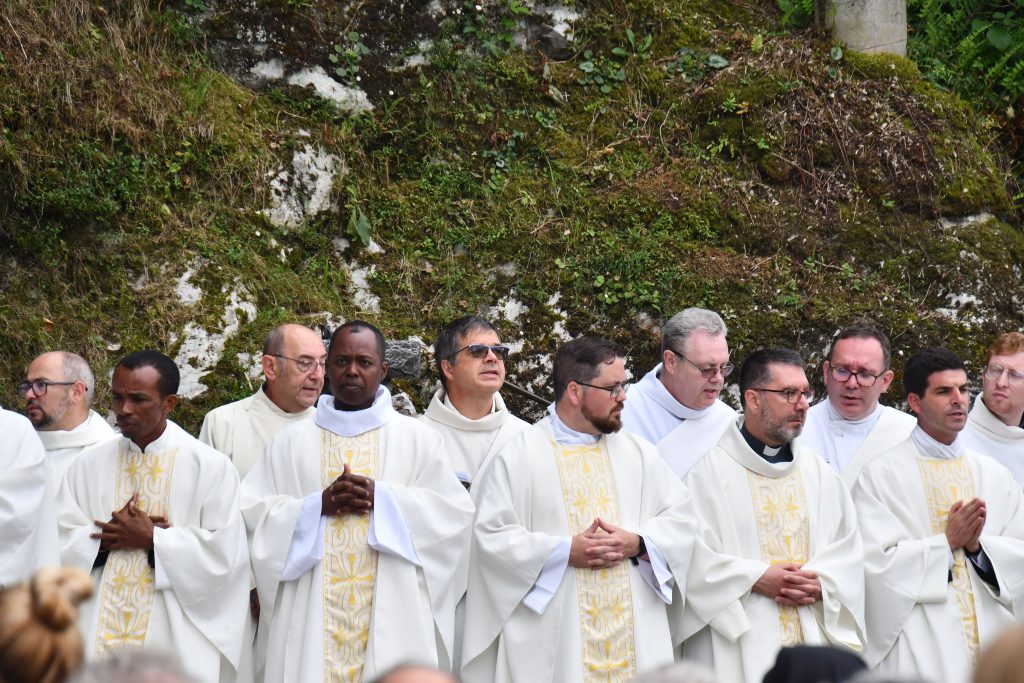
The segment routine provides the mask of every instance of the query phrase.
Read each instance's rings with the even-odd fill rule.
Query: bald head
[[[61,351],[43,353],[33,360],[26,373],[26,382],[32,385],[24,394],[26,413],[38,431],[70,430],[79,426],[87,419],[95,390],[95,381],[93,373],[87,362],[77,354]],[[37,391],[36,386],[41,386],[40,381],[45,382],[45,390]]]
[[[275,327],[268,333],[264,345],[262,366],[266,379],[265,392],[272,402],[285,412],[296,413],[304,411],[315,403],[323,387],[326,352],[320,335],[308,327],[297,324],[286,324]]]
[[[375,683],[460,683],[448,673],[436,669],[414,665],[404,665],[393,669],[377,679]]]

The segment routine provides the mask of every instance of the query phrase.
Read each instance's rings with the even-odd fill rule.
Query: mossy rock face
[[[194,431],[208,409],[251,393],[260,380],[251,373],[267,329],[286,320],[329,326],[358,317],[378,323],[389,337],[433,339],[440,324],[471,311],[486,314],[518,350],[509,365],[509,379],[547,397],[551,354],[568,338],[585,333],[607,335],[626,345],[635,377],[656,363],[658,327],[666,316],[693,304],[723,312],[737,362],[762,345],[791,345],[816,365],[836,327],[865,314],[886,328],[903,357],[928,344],[946,344],[977,364],[990,337],[1023,324],[1020,265],[1024,248],[1001,150],[989,127],[961,101],[930,86],[907,60],[847,53],[836,60],[830,44],[815,34],[783,35],[763,4],[752,0],[597,3],[564,8],[578,13],[565,57],[551,60],[540,28],[553,22],[511,2],[466,16],[476,5],[454,4],[435,17],[426,3],[375,2],[364,5],[297,0],[172,5],[161,10],[139,0],[120,0],[104,10],[82,0],[65,7],[15,0],[4,11],[15,31],[0,34],[0,259],[0,404],[17,406],[14,388],[36,353],[60,347],[82,353],[98,371],[98,407],[108,406],[110,368],[126,352],[153,347],[171,355],[206,389],[181,402],[177,420]],[[246,74],[253,59],[275,58],[331,73],[330,53],[354,30],[370,51],[357,64],[372,110],[352,116],[310,89],[277,80],[255,86]],[[396,384],[422,408],[434,383],[430,373]],[[265,55],[230,52],[242,30],[264,33]],[[536,405],[510,396],[514,409],[536,416]],[[277,219],[282,205],[294,212],[290,224]],[[510,45],[509,35],[527,36],[524,47]],[[416,51],[425,58],[417,67],[404,61]]]

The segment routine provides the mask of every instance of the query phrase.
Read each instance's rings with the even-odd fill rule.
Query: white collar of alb
[[[911,437],[920,452],[927,457],[943,459],[954,459],[961,456],[965,450],[964,445],[959,433],[952,444],[947,445],[937,441],[929,435],[918,425],[912,430]]]
[[[602,435],[595,435],[577,431],[567,426],[560,418],[557,414],[555,403],[551,403],[548,407],[549,419],[550,423],[556,442],[561,445],[591,445],[597,443],[600,439]]]
[[[713,414],[715,410],[715,403],[706,408],[699,410],[690,408],[682,404],[673,397],[659,378],[663,368],[663,364],[659,364],[640,381],[647,384],[652,397],[658,404],[675,417],[687,420],[698,420]]]
[[[845,418],[836,411],[831,401],[826,396],[825,403],[831,422],[843,422],[852,426],[858,426],[870,423],[878,419],[881,415],[884,408],[881,403],[876,402],[875,409],[867,415],[857,420],[850,420]]]
[[[346,411],[338,410],[334,405],[334,397],[330,395],[324,395],[319,398],[314,416],[314,422],[320,427],[343,437],[354,437],[382,426],[395,414],[391,404],[391,394],[385,386],[379,386],[372,405],[366,409],[355,411]]]

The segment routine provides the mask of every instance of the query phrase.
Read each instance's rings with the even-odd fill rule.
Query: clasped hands
[[[772,565],[762,575],[752,587],[752,591],[761,595],[771,598],[781,605],[797,607],[813,604],[821,599],[821,588],[818,576],[815,572],[802,569],[802,563],[787,563]]]
[[[987,512],[985,502],[978,498],[974,498],[968,502],[958,501],[951,506],[947,520],[945,532],[950,548],[954,552],[962,547],[969,553],[977,553],[980,548],[980,535],[985,524]]]
[[[347,513],[366,514],[373,508],[374,494],[374,480],[351,472],[350,466],[346,463],[342,474],[322,492],[321,506],[321,515],[342,515]]]
[[[640,537],[636,534],[615,526],[598,518],[584,531],[572,537],[569,560],[569,564],[576,568],[587,568],[596,569],[615,566],[624,560],[636,556],[640,548]]]
[[[153,548],[153,531],[156,527],[165,529],[171,526],[165,517],[149,515],[138,507],[139,495],[137,491],[120,510],[112,512],[112,518],[107,522],[94,520],[95,525],[102,531],[90,535],[91,538],[100,540],[100,552],[137,549],[146,550]]]

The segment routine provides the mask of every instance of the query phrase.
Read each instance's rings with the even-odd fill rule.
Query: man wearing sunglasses
[[[440,432],[445,437],[445,454],[459,479],[468,489],[485,461],[506,441],[528,425],[508,411],[500,393],[505,377],[509,347],[504,345],[494,327],[484,317],[473,315],[453,320],[441,330],[434,347],[435,362],[442,386],[435,393],[421,421]]]
[[[739,382],[744,411],[743,425],[729,427],[714,448],[692,468],[683,482],[692,493],[702,520],[701,541],[695,548],[687,591],[684,656],[711,667],[722,681],[759,683],[775,661],[779,648],[802,644],[829,644],[856,652],[863,650],[863,550],[852,499],[842,481],[819,456],[792,442],[801,431],[813,396],[800,355],[791,349],[773,348],[756,351],[742,365]]]
[[[1024,484],[1024,333],[1010,332],[999,336],[989,349],[987,362],[982,373],[983,392],[975,399],[963,437],[966,446],[977,452],[994,458],[1009,469],[1018,483]]]
[[[261,363],[265,381],[253,395],[210,411],[205,418],[198,438],[227,455],[235,465],[242,479],[262,454],[264,449],[274,435],[292,423],[310,418],[315,411],[314,406],[324,385],[326,352],[320,335],[304,325],[286,324],[273,328],[265,339]]]
[[[462,676],[467,683],[492,683],[496,681],[550,681],[582,683],[599,677],[625,681],[639,673],[673,661],[669,605],[680,602],[678,589],[685,585],[697,523],[689,493],[648,442],[621,429],[625,379],[624,350],[617,343],[586,336],[564,344],[555,355],[553,373],[555,400],[544,419],[519,433],[500,450],[480,474],[476,487],[477,516],[475,520],[467,601]]]
[[[873,458],[907,439],[916,422],[912,416],[879,403],[880,396],[888,390],[895,376],[890,367],[891,354],[889,339],[869,321],[858,321],[840,331],[833,341],[822,367],[823,376],[827,391],[827,399],[810,408],[799,442],[825,459],[831,468],[841,476],[848,486],[852,486],[863,466]]]
[[[622,414],[624,428],[654,443],[665,460],[681,478],[716,443],[725,429],[737,419],[736,412],[718,398],[733,367],[729,360],[726,325],[718,313],[700,308],[688,308],[672,317],[662,329],[661,362],[638,382],[629,388],[629,397]]]
[[[44,353],[36,357],[29,366],[25,379],[18,387],[19,396],[25,401],[25,413],[37,431],[45,449],[56,492],[70,463],[84,449],[115,437],[114,431],[101,416],[91,409],[95,388],[94,375],[87,362],[76,354],[60,351]]]

